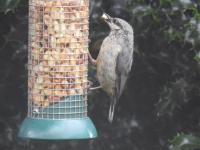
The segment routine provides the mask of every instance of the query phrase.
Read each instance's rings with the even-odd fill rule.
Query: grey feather
[[[115,107],[124,89],[129,74],[131,70],[133,58],[133,46],[134,42],[133,31],[132,27],[125,21],[119,18],[114,18],[108,17],[109,19],[113,19],[109,22],[107,22],[110,27],[111,31],[109,35],[104,40],[101,47],[97,60],[97,76],[100,83],[104,90],[107,92],[111,99],[109,112],[109,116],[108,118],[111,123],[113,120],[114,115]]]

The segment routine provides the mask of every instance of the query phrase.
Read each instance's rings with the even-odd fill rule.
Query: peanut
[[[62,100],[65,96],[74,95],[85,95],[86,90],[87,86],[87,55],[88,49],[86,48],[88,45],[86,38],[88,37],[88,0],[33,0],[35,5],[31,6],[30,21],[30,36],[30,52],[29,61],[30,67],[27,68],[30,70],[29,84],[28,82],[29,91],[31,98],[35,105],[43,107],[47,107],[53,103]]]

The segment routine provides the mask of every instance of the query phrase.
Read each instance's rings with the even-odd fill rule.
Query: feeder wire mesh
[[[77,118],[82,118],[87,117],[87,94],[88,82],[87,78],[88,60],[88,0],[29,0],[29,43],[28,66],[28,117],[38,119],[54,119]]]

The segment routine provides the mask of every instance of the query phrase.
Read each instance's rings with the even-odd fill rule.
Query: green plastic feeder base
[[[56,120],[44,119],[40,119],[26,118],[23,122],[20,129],[18,136],[21,138],[35,139],[50,140],[63,140],[82,139],[90,139],[95,138],[97,137],[97,133],[94,125],[90,118],[84,118],[70,119]]]

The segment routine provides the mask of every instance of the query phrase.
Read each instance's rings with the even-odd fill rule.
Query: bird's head
[[[101,17],[109,26],[112,31],[115,30],[113,31],[117,30],[121,30],[127,32],[131,34],[133,34],[133,30],[130,24],[124,20],[119,18],[113,18],[107,14],[105,13],[103,13],[103,15]]]

